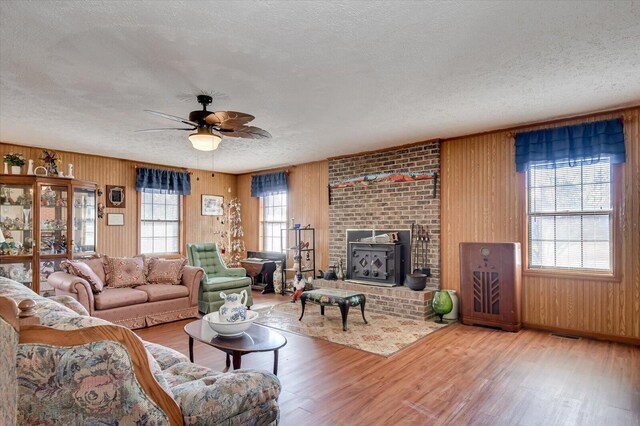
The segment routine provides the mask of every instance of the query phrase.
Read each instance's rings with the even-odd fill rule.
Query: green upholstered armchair
[[[205,314],[216,311],[225,303],[220,297],[220,292],[224,291],[226,294],[235,293],[239,294],[242,290],[246,290],[248,295],[247,306],[251,306],[253,303],[251,292],[251,279],[246,276],[246,270],[243,268],[227,268],[220,255],[215,244],[211,243],[197,243],[193,244],[187,244],[187,252],[190,265],[203,268],[205,272],[201,281],[198,303],[199,311]]]

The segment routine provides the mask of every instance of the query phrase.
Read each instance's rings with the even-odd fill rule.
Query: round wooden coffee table
[[[241,368],[241,357],[246,354],[254,352],[263,352],[274,351],[274,362],[273,373],[277,375],[278,365],[278,353],[279,349],[286,345],[287,341],[283,335],[265,326],[254,324],[240,337],[227,338],[219,336],[204,320],[197,320],[185,325],[184,330],[189,335],[189,357],[191,362],[193,362],[193,345],[194,339],[198,341],[214,347],[226,353],[226,368],[224,371],[228,370],[231,364],[230,357],[233,359],[233,369],[237,369]]]

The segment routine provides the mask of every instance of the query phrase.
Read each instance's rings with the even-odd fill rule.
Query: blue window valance
[[[272,173],[252,176],[251,193],[252,197],[261,197],[281,192],[285,192],[288,190],[287,179],[287,174],[284,172],[275,172],[277,173]]]
[[[160,190],[171,194],[190,195],[191,193],[190,174],[185,172],[142,167],[137,169],[136,184],[136,191],[141,192],[151,190]]]
[[[609,157],[612,163],[623,163],[625,159],[625,149],[622,119],[614,119],[568,126],[518,133],[515,139],[516,170],[523,173],[532,165],[544,163],[566,162],[570,164],[588,161],[597,161],[602,157]]]

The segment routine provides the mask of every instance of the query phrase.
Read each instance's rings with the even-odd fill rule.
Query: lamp
[[[212,151],[216,149],[219,145],[221,141],[221,136],[217,132],[213,132],[205,126],[198,127],[197,132],[189,135],[189,139],[195,149],[203,151]]]
[[[4,243],[5,241],[4,234],[3,236],[3,232],[4,231],[0,230],[0,244]]]

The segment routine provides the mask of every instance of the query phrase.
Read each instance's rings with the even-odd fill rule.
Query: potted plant
[[[24,156],[20,153],[8,153],[4,155],[4,162],[11,166],[11,174],[21,174],[21,168],[25,163]]]

